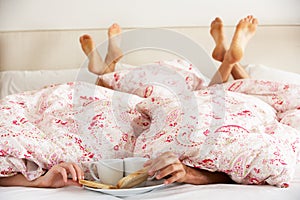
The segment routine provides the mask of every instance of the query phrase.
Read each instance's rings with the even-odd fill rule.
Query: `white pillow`
[[[8,95],[18,93],[25,91],[33,90],[42,88],[47,85],[63,83],[77,81],[82,81],[91,83],[95,83],[97,79],[97,75],[88,72],[87,68],[79,68],[81,69],[76,68],[76,69],[49,70],[34,70],[30,71],[26,70],[14,71],[13,70],[0,72],[0,99]],[[127,65],[129,64],[118,63],[115,70],[119,71],[125,69],[131,69],[137,66]]]
[[[272,68],[262,65],[255,65],[251,64],[246,67],[246,70],[249,74],[251,78],[255,79],[259,79],[276,81],[286,83],[295,84],[299,84],[300,86],[300,74],[290,72]]]
[[[0,72],[0,99],[8,95],[17,93],[25,91],[39,89],[47,85],[62,83],[77,81],[83,81],[92,83],[96,83],[97,76],[92,74],[87,71],[84,67],[83,69],[74,69],[54,70],[50,70],[28,71],[6,71]]]
[[[97,76],[88,72],[89,71],[85,68],[81,69],[74,69],[52,70],[25,71],[6,71],[0,72],[0,99],[8,95],[25,91],[38,89],[43,87],[47,85],[60,83],[71,82],[77,80],[83,81],[91,83],[96,83]],[[300,74],[298,74],[281,70],[270,68],[263,65],[248,65],[246,69],[252,78],[257,79],[261,79],[278,81],[295,84],[300,84]],[[126,70],[131,69],[136,67],[136,66],[120,63],[116,67],[116,71]]]

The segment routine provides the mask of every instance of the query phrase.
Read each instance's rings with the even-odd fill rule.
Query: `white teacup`
[[[139,157],[127,157],[129,158],[124,158],[124,166],[125,176],[126,176],[134,172],[143,168],[144,163],[148,160],[147,158]]]
[[[104,159],[97,162],[95,162],[91,163],[89,167],[91,175],[95,180],[105,184],[116,185],[118,181],[122,178],[123,178],[123,159]],[[94,173],[94,167],[96,167],[98,175],[98,178]]]

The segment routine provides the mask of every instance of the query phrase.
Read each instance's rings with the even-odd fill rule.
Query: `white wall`
[[[0,31],[19,30],[61,29],[100,28],[105,28],[113,22],[117,22],[124,27],[156,27],[179,26],[207,26],[214,17],[221,16],[227,25],[235,25],[238,19],[248,14],[252,14],[258,17],[261,25],[300,24],[300,0],[204,0],[106,0],[0,0]]]

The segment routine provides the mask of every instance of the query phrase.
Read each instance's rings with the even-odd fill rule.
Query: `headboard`
[[[81,50],[79,42],[79,36],[86,33],[92,35],[98,45],[107,39],[107,29],[87,29],[85,30],[59,30],[27,31],[14,31],[0,32],[0,71],[14,70],[69,69],[78,68],[82,65],[86,58]],[[300,61],[300,26],[259,26],[256,35],[250,42],[247,47],[244,59],[242,60],[242,64],[262,64],[274,68],[300,73],[300,69],[299,65]],[[208,54],[211,54],[214,44],[213,40],[209,34],[209,27],[174,27],[168,29],[184,35],[203,47]],[[158,60],[164,60],[173,58],[178,56],[164,51],[144,49],[145,50],[135,51],[125,55],[121,62],[136,65],[147,63]],[[230,39],[233,33],[234,27],[225,27],[226,36]],[[124,32],[132,30],[132,28],[123,28]]]
[[[38,89],[51,84],[63,83],[73,81],[84,81],[93,83],[97,80],[97,76],[87,71],[87,59],[80,47],[79,38],[82,34],[90,34],[94,39],[98,49],[104,58],[107,46],[107,29],[87,29],[85,30],[59,30],[27,31],[12,31],[0,32],[0,99],[8,95],[24,91]],[[190,60],[195,66],[199,66],[202,73],[209,78],[213,76],[219,64],[211,59],[210,56],[214,46],[214,42],[209,33],[209,27],[175,27],[166,29],[151,29],[159,31],[149,32],[150,29],[142,29],[123,28],[121,48],[123,43],[131,44],[140,41],[150,42],[150,47],[153,41],[156,47],[164,43],[164,39],[168,40],[176,51],[165,48],[136,48],[135,50],[126,52],[120,63],[123,68],[128,64],[136,66],[160,60],[168,60],[176,58],[185,58],[183,54],[191,54],[200,60],[196,63]],[[250,75],[258,78],[263,74],[269,78],[271,73],[274,74],[273,68],[293,72],[300,74],[300,69],[299,65],[300,61],[300,26],[260,26],[255,37],[249,43],[246,49],[244,58],[241,62],[242,65],[255,64],[260,64],[271,69],[256,73],[252,69],[261,69],[255,66],[247,69]],[[280,71],[274,80],[282,78],[296,80],[300,80],[298,76],[291,75]],[[226,36],[231,39],[235,27],[225,27]],[[168,34],[156,41],[149,33],[155,33],[157,38],[164,34]],[[140,29],[142,34],[138,34],[133,37],[125,37],[136,32],[140,33]],[[190,44],[181,45],[186,41]],[[180,41],[182,37],[188,39]],[[188,51],[182,51],[183,47]],[[144,30],[149,31],[144,34]]]

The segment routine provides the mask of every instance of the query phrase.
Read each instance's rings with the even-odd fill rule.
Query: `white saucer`
[[[151,181],[151,185],[147,184],[149,186],[140,187],[125,189],[99,189],[86,186],[83,187],[88,190],[89,190],[103,193],[108,194],[115,196],[122,197],[130,196],[144,193],[149,192],[153,190],[164,186],[161,181]],[[157,184],[154,183],[157,182]]]

